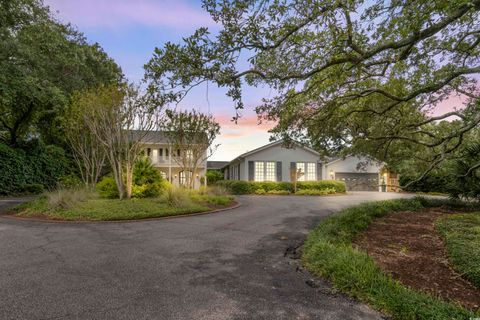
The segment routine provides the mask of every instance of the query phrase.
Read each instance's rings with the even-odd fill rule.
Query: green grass
[[[480,212],[470,213],[450,215],[436,220],[436,227],[443,237],[445,241],[448,253],[449,259],[455,269],[473,284],[480,289]]]
[[[30,217],[38,217],[61,220],[84,220],[101,221],[124,220],[152,218],[203,212],[211,210],[209,205],[220,205],[225,206],[230,204],[233,200],[233,196],[222,195],[198,194],[198,193],[179,190],[165,194],[161,197],[155,198],[148,198],[125,200],[99,198],[95,193],[82,190],[61,190],[49,193],[33,201],[18,206],[15,210],[17,216]]]
[[[368,203],[344,210],[340,213],[326,219],[309,234],[304,246],[302,260],[305,267],[317,276],[322,276],[331,280],[335,288],[369,304],[375,308],[392,316],[397,319],[467,319],[474,316],[474,314],[456,304],[445,302],[429,295],[411,290],[394,280],[380,269],[366,253],[352,247],[352,241],[358,234],[367,229],[374,219],[385,215],[391,212],[410,211],[416,211],[426,207],[433,207],[444,205],[459,208],[462,204],[448,200],[429,200],[422,198],[415,198]]]

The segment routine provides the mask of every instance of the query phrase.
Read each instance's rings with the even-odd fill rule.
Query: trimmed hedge
[[[262,189],[266,193],[273,191],[285,191],[293,193],[294,189],[293,183],[289,182],[256,182],[250,181],[228,180],[221,180],[215,184],[226,188],[231,194],[257,194],[262,193]],[[318,181],[297,182],[297,190],[317,190],[322,191],[331,189],[335,190],[335,193],[345,193],[346,191],[345,183],[341,181],[329,180],[322,180]]]
[[[65,154],[64,150],[58,146],[50,145],[45,145],[38,141],[34,140],[28,142],[20,148],[14,148],[0,143],[0,194],[5,195],[23,193],[38,193],[46,189],[54,188],[62,177],[68,174],[72,171],[72,164]]]

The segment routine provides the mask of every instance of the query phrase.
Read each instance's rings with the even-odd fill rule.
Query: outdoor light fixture
[[[334,177],[334,171],[332,170],[330,170],[330,176],[332,180]]]

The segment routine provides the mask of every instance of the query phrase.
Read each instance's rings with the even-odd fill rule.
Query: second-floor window
[[[163,157],[163,148],[160,148],[158,151],[158,153],[159,157]]]

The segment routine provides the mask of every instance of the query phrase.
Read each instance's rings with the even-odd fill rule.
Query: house
[[[336,180],[345,181],[348,191],[398,191],[398,176],[386,170],[383,164],[363,157],[350,156],[345,158],[340,158],[329,161],[321,161],[319,153],[314,150],[299,143],[294,143],[293,148],[286,148],[281,140],[266,145],[238,156],[223,167],[224,177],[228,180],[263,181],[293,181],[296,173],[299,169],[303,174],[298,177],[298,181]]]
[[[204,156],[196,171],[192,172],[188,170],[183,170],[181,165],[182,161],[182,151],[179,149],[174,149],[169,140],[165,132],[159,131],[149,131],[149,132],[141,134],[142,145],[145,155],[149,157],[153,166],[159,170],[163,178],[167,180],[176,186],[180,186],[185,185],[188,176],[193,177],[193,182],[194,188],[199,188],[205,180],[205,176],[207,168],[206,151]],[[188,154],[188,150],[184,151]]]
[[[207,170],[216,170],[221,171],[223,167],[224,167],[230,162],[226,161],[207,161]]]

